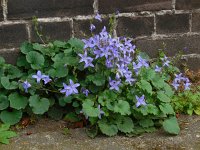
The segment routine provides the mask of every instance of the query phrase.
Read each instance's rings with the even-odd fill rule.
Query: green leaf
[[[10,107],[13,108],[17,109],[18,110],[23,109],[27,106],[28,102],[28,101],[27,97],[25,97],[21,95],[19,95],[19,94],[15,92],[15,93],[10,94],[8,98],[8,99],[10,102]]]
[[[197,115],[200,115],[200,106],[199,106],[195,108],[194,111]]]
[[[128,102],[123,100],[120,100],[114,104],[114,112],[119,113],[122,115],[130,115],[131,114],[130,107],[129,103]]]
[[[100,95],[98,98],[98,102],[103,106],[104,106],[112,101],[115,101],[117,99],[117,95],[114,91],[110,90],[106,90],[101,94]]]
[[[166,82],[165,85],[163,88],[163,89],[165,93],[168,97],[172,97],[174,94],[174,92],[170,86],[170,84],[169,86]]]
[[[58,120],[62,119],[63,115],[63,111],[59,108],[55,107],[51,107],[48,111],[48,117],[49,115],[52,119],[57,120]]]
[[[44,46],[38,43],[34,43],[33,45],[33,49],[40,51],[42,51],[43,47]]]
[[[160,110],[165,114],[175,114],[173,107],[168,103],[164,103],[160,105],[159,106]]]
[[[33,97],[32,95],[29,99],[29,104],[31,108],[32,106],[32,111],[36,114],[43,114],[48,111],[50,104],[49,100],[46,98],[44,98],[40,99],[38,95],[34,95]]]
[[[153,123],[152,119],[143,119],[139,121],[140,126],[142,126],[144,128],[152,127],[154,125],[154,121]]]
[[[162,78],[158,75],[156,75],[152,80],[152,84],[153,84],[155,88],[160,89],[166,86],[164,85],[166,84]]]
[[[4,64],[5,63],[5,59],[4,58],[0,56],[0,65]]]
[[[116,125],[108,122],[104,119],[100,120],[99,119],[98,124],[100,129],[102,133],[108,136],[113,136],[117,134],[118,133],[118,129]]]
[[[97,136],[98,132],[98,126],[92,126],[94,127],[86,128],[86,134],[91,138],[95,138]]]
[[[64,118],[65,121],[73,122],[77,122],[81,120],[80,119],[76,113],[72,112],[71,112],[67,114],[66,114]]]
[[[17,60],[17,66],[20,67],[30,68],[30,65],[27,61],[25,56],[23,55],[22,55],[18,57]]]
[[[148,104],[147,106],[147,110],[148,114],[158,115],[159,114],[159,110],[156,106],[152,104]]]
[[[10,82],[8,77],[1,77],[1,83],[4,88],[8,90],[11,90],[19,88],[18,87],[18,83],[14,81]]]
[[[156,74],[156,73],[153,69],[147,68],[149,69],[145,68],[141,71],[141,73],[140,74],[143,79],[149,81],[154,79]]]
[[[48,74],[53,77],[58,77],[59,78],[66,77],[68,74],[68,68],[66,66],[65,67],[63,63],[57,63],[59,62],[55,63],[54,64],[55,69],[53,69],[49,70]]]
[[[84,45],[83,41],[82,41],[79,39],[75,38],[71,38],[68,42],[74,49],[75,52],[78,53],[82,53],[83,51]]]
[[[22,116],[22,112],[18,110],[14,110],[10,112],[10,111],[5,110],[0,113],[0,118],[3,123],[7,123],[8,124],[13,125],[17,123],[21,120]]]
[[[9,107],[9,102],[7,96],[3,95],[1,95],[0,98],[0,110],[3,110]]]
[[[22,45],[20,47],[20,51],[24,54],[26,54],[30,52],[31,51],[33,51],[33,47],[31,43],[27,42],[26,42],[22,43]]]
[[[7,73],[7,77],[10,79],[20,78],[22,75],[21,71],[16,67],[11,65],[12,66],[9,66]]]
[[[53,42],[54,46],[61,48],[65,48],[66,46],[66,42],[56,40],[56,41]]]
[[[152,88],[151,84],[147,81],[145,80],[141,80],[139,83],[139,87],[145,91],[150,94],[152,94]]]
[[[157,98],[162,102],[166,102],[166,103],[171,101],[171,100],[163,91],[159,91],[158,93],[157,91]]]
[[[97,86],[101,86],[105,84],[105,78],[102,74],[98,74],[98,73],[94,75],[90,75],[86,78],[90,79],[88,80],[91,81]]]
[[[132,119],[130,117],[126,117],[120,116],[122,117],[118,117],[116,121],[118,129],[122,132],[125,133],[129,133],[133,131],[134,125]]]
[[[32,68],[38,70],[36,69],[41,69],[44,64],[45,59],[44,59],[43,55],[35,51],[33,51],[29,52],[26,56],[26,60],[30,63]]]
[[[180,130],[180,128],[177,121],[176,117],[172,117],[168,119],[166,119],[163,123],[163,127],[165,131],[171,134],[175,134],[175,135],[179,134]]]
[[[90,117],[98,117],[99,113],[100,113],[97,107],[96,109],[94,106],[94,102],[92,100],[88,99],[86,99],[83,103],[82,105],[83,109],[82,109],[85,114]]]
[[[2,124],[0,127],[0,143],[7,144],[9,144],[9,139],[16,136],[18,135],[16,133],[12,131],[8,131],[10,127],[10,125],[8,124]]]

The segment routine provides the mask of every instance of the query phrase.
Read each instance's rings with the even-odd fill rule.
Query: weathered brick
[[[4,20],[3,19],[3,12],[2,5],[2,1],[0,1],[0,21]]]
[[[197,32],[200,31],[200,13],[195,13],[193,14],[192,15],[192,30],[193,32]]]
[[[172,15],[168,14],[166,15],[160,15],[156,16],[157,28],[157,33],[161,34],[170,33],[179,33],[188,32],[189,30],[189,14],[178,14]]]
[[[0,48],[5,48],[18,47],[23,41],[28,40],[28,35],[26,29],[26,25],[24,24],[14,24],[10,25],[1,25],[0,28]]]
[[[200,58],[196,57],[192,57],[194,58],[187,58],[184,60],[182,62],[187,64],[188,68],[195,71],[199,71],[200,69]]]
[[[33,16],[42,17],[68,16],[83,15],[93,14],[93,0],[13,0],[9,0],[8,3],[8,18],[11,19],[25,18],[29,19],[33,17]]]
[[[121,0],[99,0],[99,9],[100,13],[113,13],[117,11],[122,12],[127,12],[144,11],[152,11],[161,10],[172,9],[172,4],[171,0],[125,0],[127,1]]]
[[[10,49],[6,50],[0,50],[0,56],[4,57],[4,58],[6,62],[6,63],[13,64],[15,65],[17,61],[17,59],[19,55],[19,50],[18,49],[12,50],[8,50]]]
[[[90,26],[91,22],[90,20],[74,20],[74,26],[73,24],[74,29],[74,33],[75,37],[82,38],[87,38],[91,36],[92,34],[90,30]],[[96,27],[96,28],[93,32],[94,34],[98,34],[103,28],[105,25],[107,29],[109,32],[109,19],[103,19],[101,23],[98,22],[100,21],[96,21],[96,20],[92,22]]]
[[[118,19],[117,32],[118,36],[126,36],[131,37],[133,38],[137,36],[150,35],[153,33],[154,29],[154,18],[152,17],[121,17]]]
[[[42,34],[42,38],[46,41],[61,40],[66,40],[70,38],[71,36],[72,31],[71,27],[71,23],[68,21],[64,22],[39,22],[38,29],[40,34]],[[31,38],[32,42],[41,42],[41,41],[37,34],[36,35],[35,27],[36,26],[32,25],[31,32]]]
[[[200,8],[200,1],[198,0],[176,0],[176,7],[175,8],[179,10],[185,10],[196,9]]]
[[[172,38],[163,39],[153,40],[147,39],[149,40],[140,40],[136,41],[136,43],[137,47],[143,51],[147,52],[151,57],[157,57],[157,56],[159,49],[163,49],[163,44],[166,45],[164,50],[167,55],[169,56],[173,56],[180,51],[181,51],[185,54],[190,54],[195,53],[200,54],[200,36],[196,36],[198,35],[194,36],[187,36]]]

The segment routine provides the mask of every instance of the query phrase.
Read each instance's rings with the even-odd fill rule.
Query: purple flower
[[[128,70],[128,67],[123,64],[121,65],[117,64],[118,69],[118,73],[119,72],[121,76],[125,76],[123,75],[126,74]]]
[[[113,89],[117,91],[119,91],[119,86],[121,82],[119,79],[119,81],[113,80],[111,80],[110,76],[109,79],[110,89],[113,90]]]
[[[46,84],[52,81],[49,77],[48,75],[43,75],[42,81],[43,79],[44,83],[45,84]]]
[[[178,87],[181,85],[176,82],[173,82],[172,85],[175,89],[176,90],[178,90]]]
[[[82,93],[86,95],[84,96],[88,96],[89,92],[90,93],[88,89],[82,88]]]
[[[101,15],[100,16],[98,12],[95,17],[95,19],[100,21],[101,22],[102,22]]]
[[[191,83],[190,82],[186,82],[184,85],[184,90],[190,90]]]
[[[92,31],[96,29],[97,28],[93,25],[95,24],[90,24],[90,31]]]
[[[65,95],[66,97],[72,94],[73,94],[73,92],[72,88],[64,83],[63,82],[64,89],[60,90],[61,93],[65,93]]]
[[[145,101],[145,96],[143,95],[140,97],[139,98],[136,94],[136,101],[137,99],[136,107],[139,107],[141,105],[145,105],[143,106],[147,105]]]
[[[133,83],[134,81],[135,83],[136,79],[132,78],[132,73],[127,73],[129,74],[125,74],[126,79],[125,82],[129,83],[131,86]]]
[[[163,66],[169,66],[170,60],[169,62],[168,57],[164,56],[164,57],[160,59],[163,61]]]
[[[163,68],[156,65],[155,70],[155,72],[161,72],[162,69]]]
[[[79,92],[77,91],[79,90],[75,89],[81,85],[78,83],[74,84],[74,83],[70,78],[70,83],[69,87],[71,88],[73,94],[77,94]]]
[[[99,111],[98,119],[99,118],[100,120],[102,117],[103,114],[104,116],[105,112],[101,110],[100,105],[97,106],[99,107],[97,107]]]
[[[181,80],[182,80],[186,79],[182,77],[182,73],[178,74],[179,75],[175,74],[175,77],[174,82],[177,82],[175,83],[179,82],[180,84]]]
[[[24,81],[22,85],[26,93],[28,93],[28,88],[32,87],[31,86],[31,85],[26,79],[25,83]]]
[[[138,66],[150,67],[148,66],[150,65],[146,62],[148,61],[144,59],[140,56],[138,56]]]
[[[169,66],[170,61],[168,60],[164,62],[163,65],[164,66]]]
[[[37,81],[37,83],[40,83],[40,80],[43,79],[44,75],[43,76],[40,70],[38,70],[36,75],[32,75],[32,78],[35,78]]]
[[[94,67],[93,63],[92,65],[93,58],[87,56],[87,51],[85,51],[84,54],[78,54],[81,58],[79,62],[85,62],[84,68],[90,67],[88,66]]]

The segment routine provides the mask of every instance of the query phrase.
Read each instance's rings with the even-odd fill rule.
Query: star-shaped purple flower
[[[79,62],[84,62],[85,63],[84,68],[86,68],[90,66],[90,67],[94,67],[93,63],[92,65],[93,58],[87,56],[87,51],[85,51],[84,54],[78,54],[81,58]]]
[[[111,80],[110,76],[109,79],[110,89],[113,90],[113,89],[117,91],[119,91],[119,86],[121,83],[120,79],[119,81],[113,80]]]
[[[180,85],[179,83],[178,85],[178,83],[174,81],[172,84],[172,86],[176,89],[174,90],[178,90],[178,89]]]
[[[72,94],[73,94],[73,90],[72,90],[71,86],[69,86],[64,83],[63,84],[64,89],[60,90],[61,93],[65,93],[66,98],[67,97]]]
[[[28,88],[32,87],[31,86],[31,85],[27,80],[25,81],[24,81],[22,85],[26,93],[28,93]]]
[[[71,88],[73,94],[77,94],[79,92],[77,91],[79,90],[75,89],[81,85],[78,83],[74,84],[74,83],[70,78],[70,85],[69,85]]]
[[[143,106],[147,105],[145,101],[145,96],[143,95],[140,97],[139,98],[136,94],[136,101],[137,99],[136,107],[138,107],[142,105],[145,105]]]
[[[40,70],[38,70],[36,75],[32,75],[32,78],[35,78],[37,81],[37,83],[41,83],[39,82],[44,78],[44,74],[43,76]]]
[[[52,81],[48,75],[43,75],[42,81],[43,79],[44,83],[45,84],[46,84]]]
[[[82,90],[81,90],[84,95],[85,93],[85,96],[88,96],[89,92],[90,93],[88,89],[82,88]]]
[[[95,19],[100,21],[101,23],[102,21],[101,16],[98,12],[95,17]]]
[[[90,30],[91,32],[97,28],[93,25],[95,24],[90,24]]]
[[[163,68],[156,65],[155,70],[155,72],[161,72],[162,69]]]

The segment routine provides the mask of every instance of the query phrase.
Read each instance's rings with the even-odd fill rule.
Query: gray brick
[[[198,0],[176,0],[176,9],[181,10],[187,10],[196,9],[200,8],[200,1]]]
[[[180,51],[181,51],[185,54],[190,54],[195,53],[200,54],[200,36],[185,36],[183,37],[169,38],[165,39],[151,40],[150,39],[146,40],[140,40],[136,41],[136,43],[137,47],[143,51],[147,52],[151,57],[157,57],[157,56],[159,49],[163,49],[163,44],[167,45],[166,46],[164,51],[165,51],[168,56],[173,56]]]
[[[152,17],[121,17],[118,19],[117,32],[118,36],[126,36],[131,37],[133,38],[137,36],[150,35],[153,33],[154,29],[154,18]]]
[[[195,13],[193,14],[192,15],[192,31],[195,32],[199,32],[200,30],[200,13]]]
[[[42,37],[45,41],[62,40],[68,40],[71,36],[72,31],[71,27],[71,23],[68,21],[65,22],[45,22],[39,23],[38,28],[38,29],[41,35],[42,33]],[[37,34],[36,35],[35,27],[36,26],[32,25],[31,32],[32,42],[41,42],[41,41]]]
[[[26,40],[28,40],[28,35],[26,29],[26,25],[24,24],[14,24],[12,25],[4,25],[0,26],[0,48],[6,48],[19,47],[20,44]]]
[[[123,12],[127,12],[144,11],[152,11],[161,10],[172,9],[172,4],[171,0],[125,0],[127,1],[121,0],[99,0],[99,9],[100,13],[113,13],[117,11]]]
[[[33,17],[33,16],[42,17],[54,17],[58,16],[62,17],[66,16],[85,15],[92,14],[93,12],[93,0],[9,0],[8,3],[8,18],[11,19],[17,19],[22,18],[29,19]]]
[[[188,32],[189,30],[189,14],[178,14],[172,15],[166,14],[168,15],[160,15],[156,16],[157,28],[157,33],[161,34],[172,33],[179,33]]]

